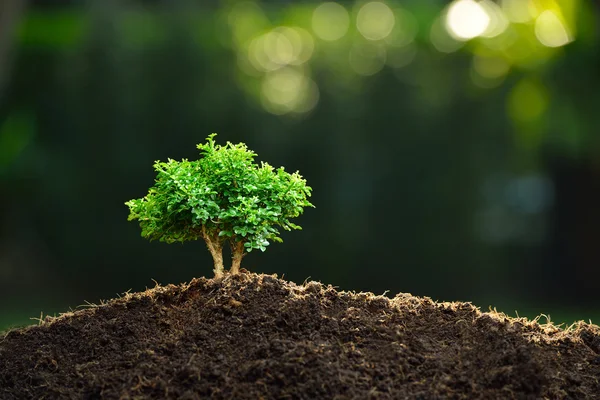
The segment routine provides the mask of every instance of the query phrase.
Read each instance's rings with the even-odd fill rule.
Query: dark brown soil
[[[40,325],[11,331],[0,339],[0,399],[193,399],[210,397],[220,399],[552,399],[600,398],[600,327],[581,322],[566,329],[497,313],[483,313],[469,303],[436,303],[430,299],[401,294],[392,299],[367,293],[340,292],[315,282],[300,286],[272,276],[244,273],[219,280],[197,279],[186,285],[158,287],[142,293],[130,294],[95,307],[44,320]]]

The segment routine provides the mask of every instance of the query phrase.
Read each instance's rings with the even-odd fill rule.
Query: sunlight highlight
[[[490,17],[482,6],[478,3],[472,0],[457,0],[450,5],[446,17],[446,27],[449,33],[458,40],[468,40],[481,35],[486,31],[490,23]]]

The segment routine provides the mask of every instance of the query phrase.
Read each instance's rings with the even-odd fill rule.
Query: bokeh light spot
[[[350,18],[348,13],[344,7],[334,2],[327,2],[318,6],[314,11],[312,17],[312,28],[314,33],[320,38],[327,41],[334,41],[339,39],[347,33],[350,23]]]
[[[306,30],[301,28],[296,27],[292,29],[298,34],[296,36],[299,40],[299,44],[296,48],[298,50],[296,54],[295,61],[291,64],[298,65],[306,62],[310,60],[313,54],[314,50],[314,39],[312,35]]]
[[[254,36],[258,32],[266,28],[269,23],[261,8],[256,3],[247,1],[238,3],[230,10],[228,17],[228,21],[232,31],[232,37],[235,44],[239,47],[243,45],[249,38]]]
[[[263,107],[272,114],[283,115],[291,112],[302,113],[307,112],[314,108],[318,101],[318,88],[314,82],[303,71],[296,68],[287,67],[266,74],[261,89]]]
[[[531,21],[534,17],[537,10],[535,6],[531,0],[502,0],[501,4],[503,12],[506,16],[511,22],[520,23],[525,23]]]
[[[446,17],[446,27],[451,36],[459,40],[468,40],[481,35],[486,31],[490,23],[490,17],[482,6],[478,3],[472,0],[457,0],[450,5]]]
[[[415,58],[417,54],[417,46],[414,44],[410,44],[404,47],[394,48],[390,48],[387,53],[386,64],[393,68],[401,68],[406,66],[410,64]]]
[[[299,65],[307,61],[311,58],[314,48],[314,42],[311,35],[303,29],[288,27],[277,27],[269,32],[252,40],[248,49],[248,57],[252,65],[259,71],[272,71],[288,65]]]
[[[313,110],[317,104],[319,100],[320,95],[319,91],[318,86],[312,79],[308,79],[306,83],[305,89],[302,93],[302,95],[299,100],[296,104],[293,111],[296,113],[307,113]]]
[[[464,43],[453,38],[444,27],[440,18],[437,18],[433,23],[431,27],[430,34],[430,40],[432,44],[439,52],[446,53],[451,53],[456,51],[462,47]]]
[[[286,32],[284,35],[282,31],[274,30],[265,35],[263,49],[267,56],[274,64],[285,65],[292,63],[295,59],[295,54],[298,50],[294,48],[294,44],[298,45],[298,39],[293,44],[290,32]]]
[[[280,65],[272,62],[265,50],[265,43],[267,35],[261,35],[251,41],[248,50],[248,58],[253,67],[258,71],[271,71],[276,69],[280,67]]]
[[[510,66],[508,62],[502,58],[496,57],[475,56],[473,60],[473,68],[477,73],[483,77],[492,79],[504,77],[508,73]]]
[[[508,111],[511,118],[517,122],[532,122],[538,120],[547,109],[549,101],[546,89],[539,83],[526,79],[517,83],[508,96]]]
[[[394,9],[395,17],[395,24],[390,34],[385,39],[386,43],[390,44],[390,45],[399,47],[406,46],[414,42],[414,40],[418,32],[418,23],[413,14],[406,10],[399,8]]]
[[[563,46],[572,41],[572,40],[565,26],[558,16],[552,10],[546,10],[540,14],[536,20],[535,27],[535,34],[537,38],[544,46],[551,47],[558,47]]]
[[[504,77],[495,78],[491,78],[485,77],[481,75],[473,68],[471,68],[470,73],[471,82],[476,86],[483,89],[490,89],[495,88],[501,85],[504,81]]]
[[[382,70],[385,64],[387,55],[386,48],[382,45],[366,42],[368,43],[358,43],[353,46],[350,52],[349,57],[350,66],[357,74],[365,76],[370,76],[375,74]]]
[[[366,39],[375,41],[384,39],[391,33],[395,23],[395,16],[391,9],[385,4],[381,2],[369,2],[361,7],[357,15],[357,19],[356,24],[359,31]]]
[[[481,88],[488,89],[494,88],[499,86],[503,83],[510,68],[510,64],[504,59],[499,57],[478,55],[473,58],[472,66],[470,73],[471,81],[477,86]]]
[[[482,37],[491,38],[498,36],[505,32],[509,25],[509,22],[501,8],[494,2],[489,0],[482,0],[479,4],[484,10],[489,17],[490,20],[488,25],[484,32],[481,35]]]

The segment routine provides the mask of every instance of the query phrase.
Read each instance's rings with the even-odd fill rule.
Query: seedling
[[[130,211],[128,220],[138,220],[142,230],[141,235],[150,240],[158,240],[169,243],[204,239],[214,261],[214,272],[216,277],[222,276],[224,271],[223,248],[227,242],[231,246],[232,256],[231,273],[239,273],[242,258],[254,249],[265,251],[270,242],[281,242],[279,227],[285,230],[302,229],[289,220],[302,215],[305,206],[315,207],[308,201],[312,190],[298,172],[291,174],[285,171],[283,167],[276,169],[267,163],[255,164],[254,159],[257,155],[243,143],[233,144],[229,142],[224,146],[215,144],[215,133],[207,137],[207,143],[197,145],[201,152],[201,158],[194,161],[169,159],[165,162],[156,161],[154,165],[157,175],[154,185],[145,197],[125,202]]]

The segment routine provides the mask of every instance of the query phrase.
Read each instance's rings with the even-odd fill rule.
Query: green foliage
[[[16,160],[19,155],[31,142],[35,135],[36,125],[34,117],[31,113],[24,111],[18,111],[11,113],[2,123],[0,120],[0,177],[4,171]]]
[[[285,230],[302,229],[289,220],[302,214],[305,206],[313,206],[308,200],[312,191],[298,172],[291,174],[285,171],[283,167],[276,169],[264,162],[259,165],[254,162],[256,154],[243,143],[235,144],[228,142],[224,147],[214,142],[215,133],[207,137],[207,143],[198,145],[202,155],[200,159],[193,161],[177,161],[170,159],[166,162],[157,161],[154,165],[157,175],[155,184],[144,198],[131,200],[125,203],[130,209],[129,220],[139,220],[143,237],[168,243],[204,239],[214,256],[213,249],[220,251],[224,242],[229,241],[233,249],[240,248],[246,253],[256,249],[264,251],[271,241],[281,242],[279,227]]]

